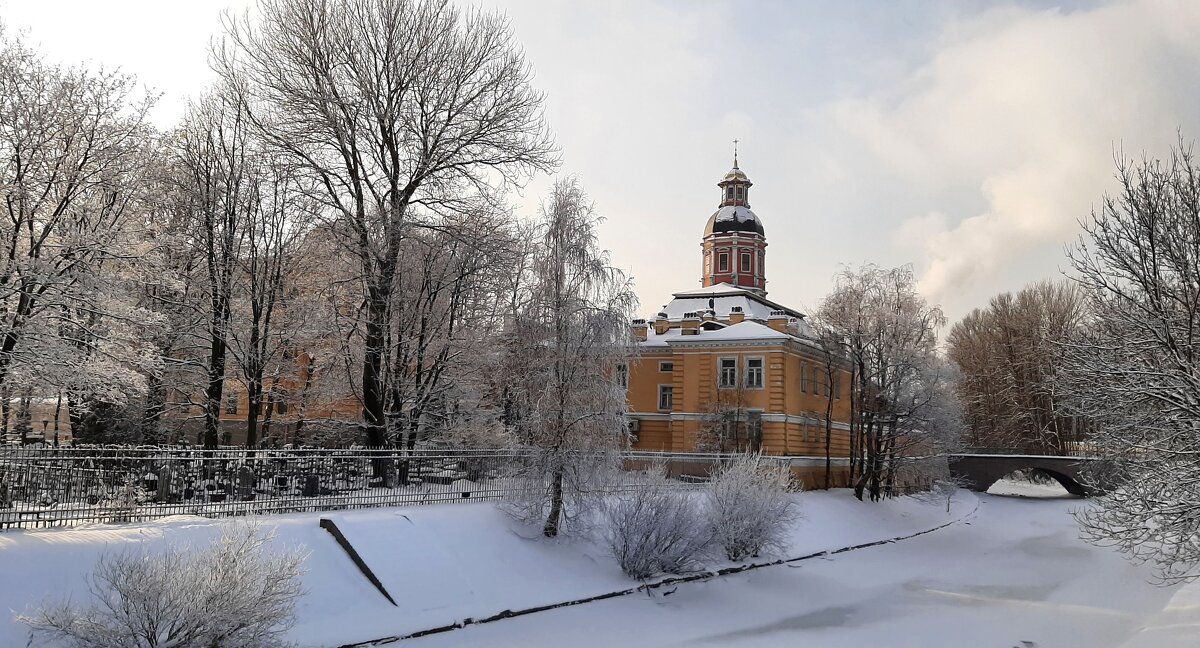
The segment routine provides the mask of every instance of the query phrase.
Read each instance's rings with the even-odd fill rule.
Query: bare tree
[[[333,233],[358,262],[364,308],[360,388],[366,437],[372,445],[386,442],[388,323],[401,270],[400,259],[418,208],[437,214],[464,213],[491,198],[495,183],[518,181],[532,171],[549,169],[556,161],[541,115],[542,96],[529,86],[530,73],[503,17],[475,11],[463,12],[445,2],[414,0],[259,0],[255,19],[228,17],[224,38],[214,50],[215,69],[236,89],[259,134],[274,147],[290,156],[320,189],[319,200],[334,217]]]
[[[255,208],[252,196],[253,151],[247,113],[219,89],[194,104],[179,131],[177,156],[179,192],[203,266],[203,296],[206,303],[202,311],[207,322],[204,344],[207,348],[203,409],[205,413],[204,446],[212,448],[220,442],[219,426],[226,376],[233,297],[249,215]]]
[[[596,466],[627,442],[626,394],[618,368],[628,361],[634,349],[628,323],[636,299],[625,275],[609,265],[608,254],[597,247],[596,228],[599,221],[577,181],[559,181],[542,209],[541,243],[533,255],[530,303],[513,324],[514,357],[521,358],[523,367],[516,376],[525,413],[516,423],[520,440],[541,450],[541,458],[529,475],[532,497],[522,511],[526,517],[544,516],[543,533],[550,538],[558,534],[564,517],[580,512],[603,469]]]
[[[1061,361],[1060,343],[1079,326],[1083,313],[1082,292],[1072,284],[1061,282],[1039,282],[1024,288],[1016,294],[1005,293],[993,298],[988,308],[974,310],[951,328],[947,341],[948,355],[960,369],[962,376],[957,390],[966,410],[972,446],[1009,448],[1029,452],[1066,453],[1080,441],[1087,425],[1061,411],[1056,375]]]
[[[1107,197],[1084,223],[1082,239],[1069,252],[1073,274],[1088,299],[1085,325],[1064,346],[1064,365],[1060,379],[1073,412],[1094,423],[1088,446],[1106,461],[1098,463],[1110,488],[1096,500],[1098,506],[1079,509],[1077,515],[1087,539],[1116,547],[1134,560],[1151,562],[1165,582],[1188,580],[1200,576],[1200,518],[1195,515],[1195,503],[1200,497],[1200,435],[1196,434],[1200,413],[1200,344],[1196,341],[1200,326],[1200,169],[1190,146],[1180,142],[1167,159],[1118,160],[1119,193]]]

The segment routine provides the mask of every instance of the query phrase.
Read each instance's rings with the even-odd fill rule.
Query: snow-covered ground
[[[1059,483],[1052,481],[1039,483],[1024,479],[1016,479],[1002,478],[994,483],[988,490],[988,494],[1036,498],[1055,498],[1076,499],[1077,497],[1069,493]]]
[[[1180,609],[1164,611],[1174,591],[1146,584],[1149,572],[1079,540],[1068,509],[1088,504],[1080,500],[958,495],[949,515],[944,504],[902,498],[875,505],[855,501],[847,491],[805,493],[802,498],[806,519],[796,527],[791,556],[915,533],[960,519],[944,529],[895,543],[691,583],[474,626],[411,641],[416,646],[800,645],[831,646],[1025,646],[1118,646],[1148,625],[1170,634],[1188,616],[1187,598],[1173,602]],[[489,503],[330,513],[399,604],[393,607],[358,572],[328,534],[317,526],[318,513],[267,517],[263,521],[277,528],[280,541],[309,547],[307,589],[292,636],[302,647],[324,647],[397,635],[501,612],[597,595],[634,586],[601,547],[580,538],[547,541],[511,522]],[[103,549],[174,539],[203,543],[225,522],[186,518],[119,527],[0,533],[0,610],[19,612],[51,595],[82,594],[84,576]],[[0,614],[0,646],[21,646],[26,639],[24,628]]]
[[[1113,552],[1081,543],[1069,510],[1087,503],[1081,500],[1031,499],[982,495],[978,512],[967,521],[909,540],[801,563],[797,567],[779,566],[680,586],[673,594],[621,598],[463,629],[414,641],[415,647],[567,645],[583,647],[625,645],[680,646],[716,645],[857,647],[867,645],[922,648],[950,646],[1106,648],[1119,646],[1159,618],[1173,591],[1147,584],[1148,570],[1130,565]],[[1150,641],[1137,647],[1164,645]]]
[[[515,524],[489,503],[383,509],[324,514],[294,514],[261,518],[277,530],[279,543],[304,544],[311,552],[306,580],[307,593],[298,611],[299,622],[291,635],[303,646],[329,646],[403,634],[502,612],[581,598],[635,587],[601,546],[578,537],[547,541],[534,530]],[[84,577],[104,549],[119,549],[143,542],[151,547],[166,540],[205,543],[226,522],[196,518],[169,519],[133,525],[0,533],[0,610],[20,612],[50,596],[84,595]],[[961,493],[948,514],[944,502],[928,504],[907,497],[873,505],[856,502],[847,491],[805,493],[801,498],[805,519],[796,526],[790,555],[798,555],[915,533],[967,515],[977,503],[973,494]],[[321,516],[334,519],[399,605],[388,603],[357,570],[329,534],[317,526]],[[0,646],[24,645],[26,631],[6,614],[0,615]]]

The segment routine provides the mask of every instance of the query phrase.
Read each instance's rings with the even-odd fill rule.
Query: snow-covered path
[[[1078,499],[1027,499],[984,495],[973,519],[919,538],[788,566],[773,567],[678,587],[673,593],[615,599],[477,626],[411,641],[412,646],[605,646],[626,645],[849,646],[928,647],[946,646],[1115,648],[1125,642],[1166,605],[1174,590],[1147,584],[1148,570],[1128,564],[1116,553],[1080,542],[1070,508],[1087,504]]]

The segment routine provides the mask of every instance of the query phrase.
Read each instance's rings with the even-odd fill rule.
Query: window
[[[763,429],[762,424],[762,412],[759,410],[749,410],[747,413],[747,438],[749,449],[754,452],[759,452],[762,448]]]
[[[225,414],[237,415],[238,411],[238,398],[236,394],[231,394],[226,397],[225,408]]]
[[[659,362],[659,371],[661,372],[668,373],[673,372],[673,362],[664,362]]]
[[[628,387],[628,367],[624,364],[617,364],[617,377],[618,383],[621,387],[626,388]]]
[[[758,252],[758,275],[761,276],[765,275],[765,262],[764,251],[760,250]]]
[[[840,377],[840,373],[834,373],[832,383],[832,394],[836,400],[841,398]]]
[[[745,196],[745,188],[739,185],[736,192],[737,199],[742,200]]]
[[[734,188],[731,186],[726,188],[726,199],[731,201],[734,197]]]
[[[285,392],[280,392],[276,397],[275,407],[278,414],[286,414],[288,410],[288,394]]]
[[[750,273],[752,270],[752,258],[750,252],[743,252],[741,255],[741,273]]]
[[[704,255],[704,270],[705,274],[711,274],[712,270],[712,265],[711,252],[706,251]]]
[[[747,388],[759,389],[763,387],[764,381],[763,358],[747,358],[746,363],[746,373],[745,380]]]
[[[822,381],[818,372],[818,368],[815,364],[812,368],[812,385],[813,393],[817,395],[821,395]]]
[[[724,273],[729,271],[729,256],[727,252],[723,252],[718,255],[718,272]]]
[[[807,376],[808,368],[807,363],[801,362],[799,375],[800,389],[802,393],[807,393],[808,389],[808,383]]]
[[[659,385],[658,402],[658,409],[661,410],[669,411],[673,409],[673,385]]]
[[[737,362],[736,358],[720,358],[718,383],[720,388],[732,388],[737,386]]]

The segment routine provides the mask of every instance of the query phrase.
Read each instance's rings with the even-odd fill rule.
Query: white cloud
[[[893,241],[918,253],[922,292],[939,302],[967,293],[978,303],[988,296],[975,294],[984,278],[994,274],[1029,280],[1021,254],[1033,247],[1066,242],[1076,234],[1078,221],[1111,185],[1114,146],[1163,153],[1181,126],[1190,137],[1200,134],[1198,116],[1191,113],[1200,76],[1200,48],[1193,34],[1200,32],[1200,5],[1147,2],[1123,2],[1109,6],[1072,12],[1008,8],[991,11],[948,25],[928,61],[891,86],[864,97],[842,99],[832,110],[836,123],[864,143],[884,172],[896,175],[914,192],[928,191],[948,203],[935,214],[909,214],[895,229]]]

